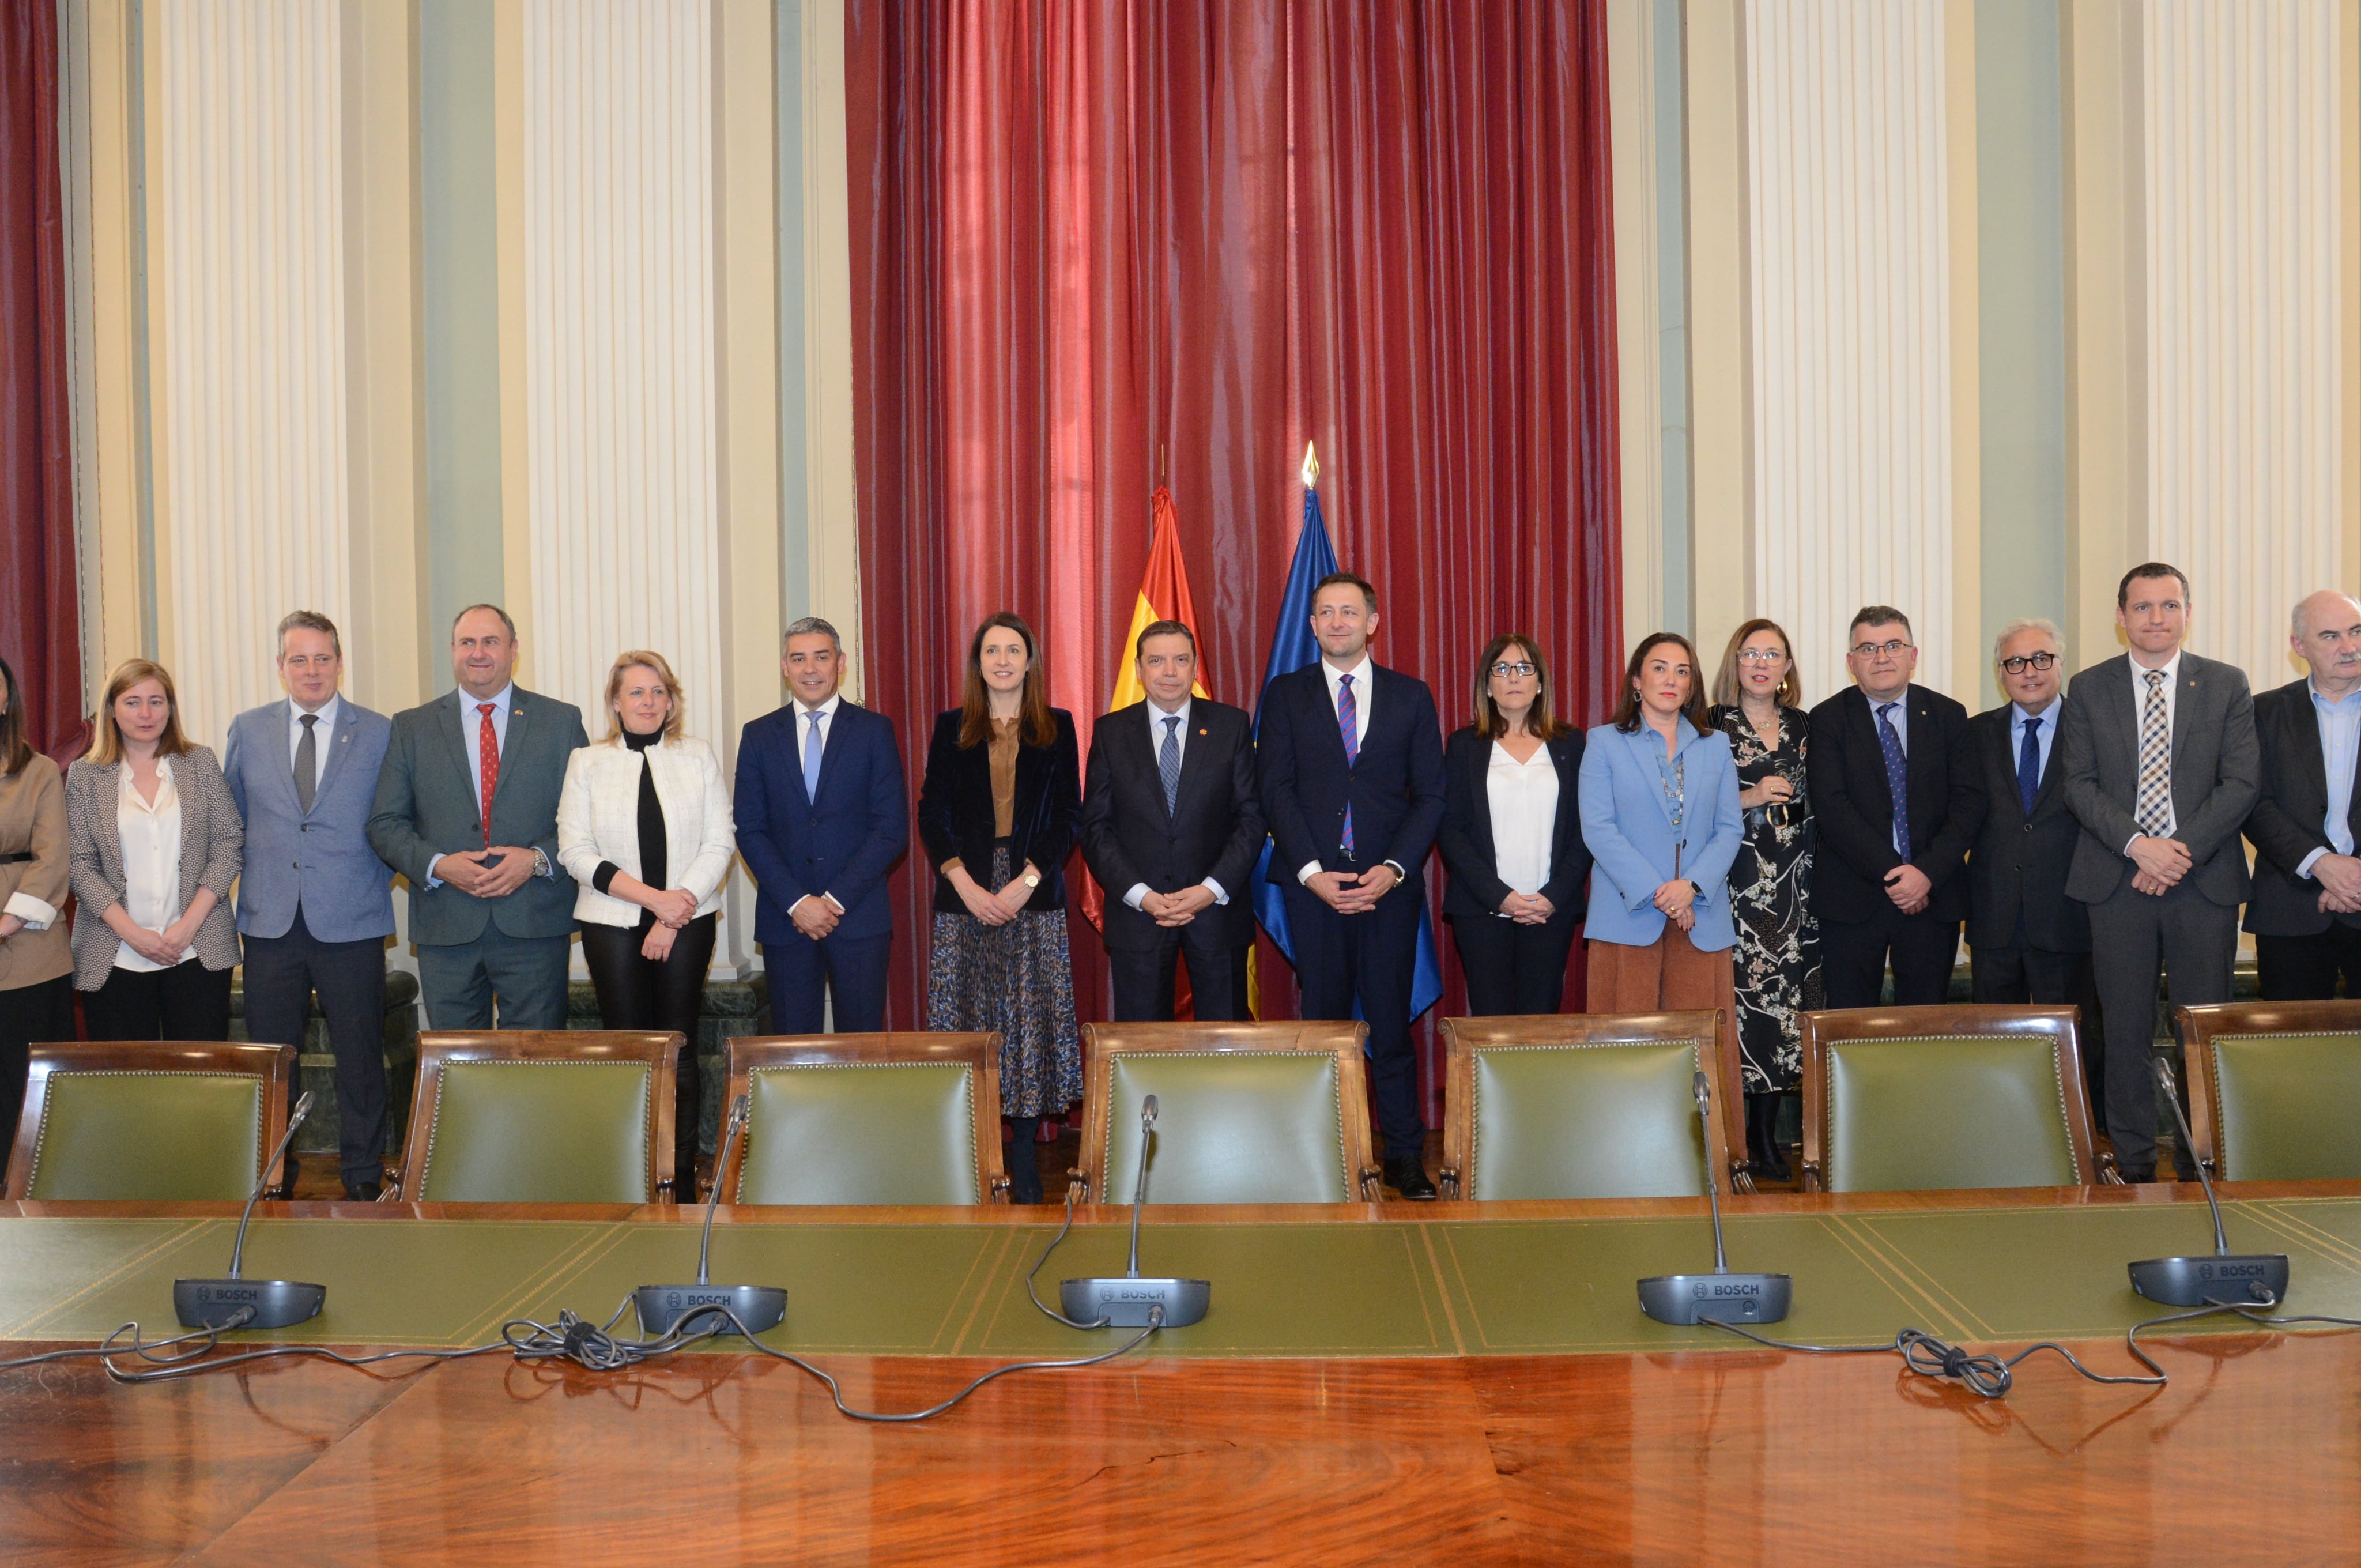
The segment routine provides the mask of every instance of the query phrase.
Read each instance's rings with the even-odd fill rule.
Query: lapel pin
[[[1209,730],[1201,727],[1197,733],[1202,737],[1209,735]]]

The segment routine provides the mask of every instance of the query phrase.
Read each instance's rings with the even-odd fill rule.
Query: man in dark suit
[[[1385,1137],[1385,1179],[1404,1199],[1432,1200],[1436,1190],[1422,1168],[1423,1130],[1410,1031],[1410,1002],[1426,862],[1445,806],[1438,709],[1424,682],[1377,665],[1367,649],[1378,622],[1374,588],[1356,576],[1339,571],[1316,585],[1310,619],[1323,657],[1268,684],[1259,710],[1257,755],[1260,795],[1274,847],[1268,878],[1283,891],[1305,1019],[1347,1020],[1357,1004],[1368,1025],[1374,1095]]]
[[[564,1028],[576,885],[558,861],[556,812],[570,754],[588,741],[577,707],[512,685],[518,642],[512,620],[498,606],[476,604],[460,612],[452,628],[456,692],[395,716],[368,825],[369,844],[411,883],[409,934],[419,948],[421,990],[429,1022],[436,1029],[482,1029],[498,1026],[513,1029]]]
[[[1855,684],[1823,701],[1810,713],[1808,783],[1818,841],[1811,894],[1820,930],[1826,1003],[1831,1008],[1879,1006],[1889,959],[1897,1005],[1933,1005],[1944,1002],[1970,898],[1962,865],[1983,818],[1983,793],[1964,707],[1912,682],[1917,654],[1907,616],[1892,607],[1872,605],[1856,613],[1849,633],[1848,665]]]
[[[782,667],[792,696],[787,705],[745,726],[736,764],[734,811],[740,852],[759,887],[754,935],[765,956],[774,1028],[783,1034],[819,1034],[828,1021],[823,1005],[832,995],[837,1033],[883,1031],[893,917],[884,875],[906,848],[909,832],[906,778],[891,720],[840,697],[843,659],[838,631],[825,620],[807,617],[791,624],[785,637]]]
[[[2239,833],[2257,798],[2259,757],[2249,685],[2238,668],[2184,652],[2190,598],[2186,576],[2167,564],[2135,566],[2118,584],[2118,619],[2130,650],[2075,674],[2061,719],[2062,766],[2069,806],[2081,827],[2069,874],[2067,894],[2088,907],[2105,1036],[2108,1130],[2118,1168],[2126,1181],[2152,1180],[2156,1160],[2156,1097],[2150,1063],[2160,967],[2177,1005],[2228,1001],[2239,907],[2250,883]]]
[[[1108,896],[1103,934],[1112,970],[1115,1018],[1166,1022],[1173,1017],[1177,960],[1185,952],[1197,1019],[1247,1020],[1247,957],[1256,927],[1247,888],[1267,832],[1255,793],[1255,736],[1246,712],[1192,694],[1198,666],[1194,634],[1181,622],[1162,620],[1144,629],[1136,643],[1136,667],[1147,698],[1101,718],[1093,730],[1079,830],[1085,863]]]
[[[1968,928],[1974,1000],[1982,1003],[2075,1005],[2082,1009],[2085,1071],[2093,1104],[2103,1104],[2103,1075],[2086,911],[2064,894],[2067,872],[2081,828],[2066,805],[2061,769],[2054,762],[2064,674],[2059,630],[2048,620],[2017,620],[2004,627],[1994,644],[1995,673],[2008,701],[1971,719],[1970,728],[1982,774],[1986,810],[1968,866],[1971,911]]]
[[[2245,928],[2255,935],[2261,995],[2271,1002],[2334,999],[2341,972],[2347,999],[2361,999],[2361,860],[2356,857],[2356,839],[2361,839],[2361,794],[2354,788],[2361,739],[2361,602],[2336,591],[2322,591],[2299,603],[2292,617],[2291,645],[2312,674],[2253,699],[2259,755],[2258,796],[2244,828],[2257,852]]]

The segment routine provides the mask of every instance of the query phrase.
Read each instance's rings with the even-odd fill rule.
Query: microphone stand
[[[1184,1327],[1201,1321],[1210,1306],[1210,1281],[1174,1277],[1142,1277],[1139,1273],[1138,1251],[1141,1213],[1148,1188],[1148,1165],[1152,1132],[1159,1112],[1157,1097],[1149,1093],[1142,1102],[1140,1150],[1132,1211],[1128,1266],[1125,1277],[1073,1278],[1060,1283],[1060,1302],[1065,1319],[1092,1326]]]
[[[1646,1316],[1664,1323],[1686,1326],[1707,1321],[1776,1322],[1787,1316],[1792,1292],[1792,1277],[1786,1274],[1733,1273],[1727,1266],[1716,1173],[1713,1169],[1709,1079],[1702,1069],[1693,1079],[1693,1091],[1704,1138],[1706,1178],[1714,1239],[1715,1268],[1711,1275],[1671,1275],[1643,1278],[1638,1282],[1639,1301]]]
[[[317,1316],[324,1305],[325,1286],[284,1280],[247,1281],[242,1276],[242,1255],[254,1207],[265,1190],[272,1170],[278,1168],[295,1135],[313,1109],[315,1095],[306,1091],[293,1107],[287,1126],[269,1160],[266,1161],[241,1214],[228,1274],[225,1277],[178,1279],[173,1286],[175,1314],[182,1327],[221,1330],[235,1327],[270,1329],[288,1327]]]
[[[2193,1134],[2180,1108],[2177,1087],[2169,1064],[2152,1058],[2153,1071],[2170,1103],[2189,1164],[2194,1167],[2211,1212],[2216,1251],[2212,1257],[2179,1256],[2136,1261],[2127,1266],[2131,1286],[2137,1294],[2164,1304],[2185,1307],[2230,1304],[2275,1306],[2285,1299],[2290,1282],[2290,1261],[2286,1255],[2234,1255],[2229,1251],[2220,1205],[2205,1167],[2195,1152]]]
[[[760,1333],[783,1322],[788,1297],[784,1287],[709,1284],[709,1249],[714,1220],[731,1154],[750,1115],[751,1096],[741,1094],[731,1105],[703,1225],[697,1281],[694,1285],[643,1285],[635,1290],[633,1299],[643,1338],[657,1338],[675,1332],[686,1320],[702,1313],[729,1313],[751,1333]]]

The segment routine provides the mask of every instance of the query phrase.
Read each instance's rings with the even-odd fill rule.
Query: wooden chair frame
[[[962,1065],[976,1072],[973,1113],[978,1190],[984,1203],[1005,1203],[1011,1185],[1003,1157],[998,1062],[1004,1042],[999,1033],[910,1031],[870,1034],[745,1036],[727,1039],[728,1089],[722,1123],[726,1132],[730,1106],[750,1094],[753,1070],[787,1066]],[[746,1137],[742,1132],[726,1167],[716,1170],[714,1190],[727,1195],[735,1193],[745,1158]]]
[[[687,1044],[679,1032],[455,1030],[422,1032],[418,1037],[416,1083],[400,1162],[388,1169],[380,1201],[398,1201],[423,1161],[439,1102],[445,1069],[448,1065],[481,1062],[567,1061],[640,1061],[651,1067],[648,1189],[654,1202],[674,1202],[675,1121],[678,1056]]]
[[[1719,1047],[1722,1018],[1718,1009],[1634,1014],[1556,1014],[1443,1019],[1442,1029],[1446,1054],[1444,1165],[1439,1179],[1445,1200],[1461,1200],[1474,1186],[1474,1058],[1480,1048],[1549,1047],[1581,1048],[1686,1041],[1697,1045],[1700,1066],[1713,1083],[1716,1113],[1708,1118],[1709,1168],[1736,1191],[1753,1191],[1742,1157],[1733,1157],[1732,1149],[1743,1150],[1742,1087]]]
[[[2240,1003],[2179,1006],[2174,1009],[2186,1058],[2184,1076],[2196,1159],[2202,1162],[2209,1175],[2219,1178],[2220,1113],[2218,1097],[2216,1041],[2224,1036],[2289,1034],[2361,1033],[2361,1000]],[[2180,1179],[2195,1180],[2194,1171],[2183,1171]]]
[[[5,1198],[23,1200],[32,1179],[33,1159],[53,1073],[96,1070],[135,1072],[214,1072],[258,1076],[264,1080],[262,1130],[257,1158],[269,1161],[286,1130],[290,1106],[286,1088],[296,1071],[298,1049],[295,1046],[226,1042],[136,1041],[42,1044],[30,1047],[27,1083],[16,1135],[6,1167]],[[285,1181],[281,1164],[273,1162],[267,1172],[267,1187],[276,1189]]]
[[[1356,1178],[1365,1201],[1378,1201],[1381,1172],[1375,1160],[1365,1054],[1366,1023],[1284,1020],[1258,1023],[1092,1023],[1082,1025],[1085,1056],[1085,1097],[1079,1166],[1070,1170],[1070,1197],[1075,1201],[1126,1201],[1127,1194],[1109,1195],[1103,1163],[1108,1136],[1114,1058],[1151,1054],[1267,1054],[1283,1052],[1332,1055],[1336,1060],[1345,1169]]]
[[[1823,1191],[1828,1102],[1826,1058],[1830,1042],[1969,1036],[2003,1036],[2046,1038],[2050,1044],[2064,1101],[2071,1158],[2081,1185],[2092,1185],[2094,1168],[2099,1183],[2122,1185],[2112,1154],[2094,1155],[2092,1119],[2081,1062],[2078,1008],[1989,1004],[1808,1011],[1798,1014],[1803,1053],[1803,1191]]]

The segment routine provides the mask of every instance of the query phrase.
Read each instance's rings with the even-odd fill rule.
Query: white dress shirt
[[[1149,729],[1151,757],[1157,760],[1160,770],[1161,751],[1168,729],[1174,739],[1178,754],[1184,766],[1192,702],[1192,696],[1185,696],[1179,707],[1168,716],[1151,698],[1144,703]],[[1124,894],[1124,903],[1135,909],[1141,909],[1146,896],[1151,890],[1144,881],[1134,883]],[[1208,876],[1200,884],[1212,893],[1216,905],[1225,905],[1229,901],[1225,891],[1216,880]],[[1177,718],[1177,725],[1167,726],[1166,718]]]
[[[137,793],[127,761],[118,768],[118,828],[125,876],[124,910],[134,924],[145,929],[164,932],[183,912],[180,892],[182,818],[169,759],[158,759],[159,786],[152,805]],[[151,973],[168,967],[142,956],[126,942],[119,944],[115,968]],[[181,958],[193,956],[193,946]]]
[[[1514,893],[1538,894],[1549,880],[1560,786],[1555,764],[1546,745],[1542,745],[1521,764],[1496,740],[1491,750],[1486,781],[1498,875]]]
[[[316,710],[314,789],[324,780],[329,759],[329,749],[340,707],[340,695],[333,694],[328,701]],[[289,712],[288,726],[289,766],[291,773],[304,732],[302,722],[305,711],[291,698],[288,704]]]
[[[2161,669],[2168,759],[2171,753],[2177,711],[2177,687],[2182,653],[2178,650]],[[2147,668],[2140,663],[2135,654],[2125,654],[2132,672],[2134,738],[2136,772],[2147,695]],[[2173,805],[2171,789],[2168,788],[2165,804],[2166,820],[2163,837],[2170,838],[2177,828],[2177,813]],[[2122,848],[2126,854],[2141,834],[2136,832]],[[2136,781],[2134,808],[2136,813]]]

